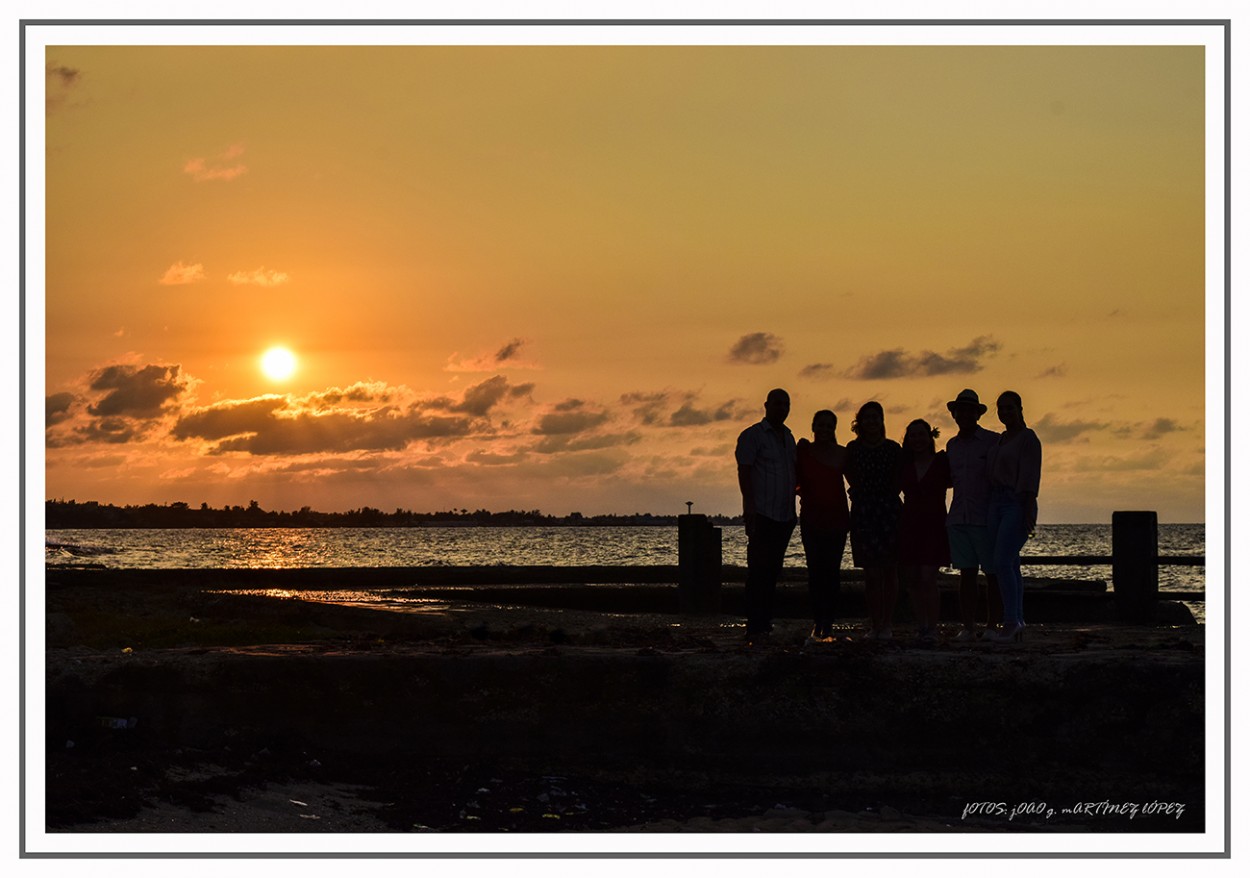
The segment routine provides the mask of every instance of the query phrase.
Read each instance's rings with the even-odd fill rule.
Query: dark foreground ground
[[[802,620],[781,620],[769,645],[746,648],[737,619],[493,605],[439,598],[391,612],[318,602],[309,595],[232,595],[202,584],[133,587],[113,582],[107,586],[49,584],[46,828],[51,832],[1165,832],[1203,831],[1203,627],[1050,622],[1030,628],[1025,643],[1007,646],[943,642],[921,647],[904,624],[892,644],[863,641],[849,619],[835,644],[805,645]]]

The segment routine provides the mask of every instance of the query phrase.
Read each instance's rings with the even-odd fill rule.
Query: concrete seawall
[[[1181,649],[1129,662],[1119,653],[1040,655],[775,651],[767,654],[664,653],[656,651],[552,647],[515,651],[485,648],[455,655],[396,649],[369,654],[286,648],[215,651],[193,650],[59,662],[48,682],[48,732],[50,744],[99,734],[99,717],[135,718],[133,728],[102,733],[125,737],[148,753],[279,747],[316,755],[322,763],[460,761],[466,764],[503,765],[537,774],[643,778],[662,787],[667,777],[702,786],[783,784],[792,790],[927,813],[959,825],[963,803],[977,801],[1167,800],[1188,803],[1187,830],[1201,825],[1203,672],[1201,659]],[[1176,832],[1178,825],[1142,824],[1132,828]]]
[[[739,619],[485,603],[443,596],[400,611],[220,591],[207,583],[157,584],[123,580],[50,585],[46,710],[49,826],[77,831],[166,802],[188,801],[213,813],[204,792],[232,796],[288,778],[363,786],[385,807],[389,830],[425,825],[442,830],[604,830],[700,815],[757,816],[779,803],[813,814],[921,814],[925,831],[1197,831],[1203,827],[1204,657],[1202,626],[1133,626],[1073,621],[1031,625],[1024,643],[1005,646],[942,641],[917,647],[903,625],[896,643],[863,642],[846,623],[833,644],[804,645],[805,621],[781,618],[771,645],[745,648]],[[552,775],[599,791],[588,814],[564,812],[558,828],[530,803],[523,814],[471,812],[478,787],[522,789]],[[1045,802],[1060,807],[1100,801],[1184,803],[1181,820],[1056,815],[1023,821],[963,813],[971,802]],[[830,823],[814,816],[807,830]]]

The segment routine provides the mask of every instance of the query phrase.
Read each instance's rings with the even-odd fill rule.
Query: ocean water
[[[502,527],[195,529],[96,529],[47,531],[45,558],[48,566],[101,566],[109,568],[242,568],[537,565],[674,565],[678,563],[676,527],[569,527]],[[1027,555],[1111,555],[1111,525],[1041,525],[1024,549]],[[1159,525],[1159,550],[1161,555],[1203,555],[1206,549],[1204,525]],[[1159,585],[1166,590],[1202,591],[1205,587],[1204,566],[1162,566]],[[1110,580],[1110,566],[1028,566],[1026,561],[1025,576]],[[746,565],[746,539],[741,527],[722,528],[723,560],[728,565]],[[802,547],[797,532],[791,543],[786,566],[804,566]],[[842,566],[852,566],[848,547]]]

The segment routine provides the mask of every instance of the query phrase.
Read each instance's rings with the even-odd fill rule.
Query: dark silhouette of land
[[[202,502],[198,509],[184,502],[118,506],[91,501],[59,500],[45,502],[45,527],[49,529],[147,528],[404,527],[442,526],[676,526],[678,515],[657,515],[649,513],[586,515],[576,511],[565,516],[547,515],[536,509],[493,512],[483,509],[472,511],[466,509],[420,512],[399,508],[390,513],[366,506],[344,512],[320,512],[305,506],[296,511],[263,510],[255,499],[246,507],[236,505],[215,509]],[[708,516],[714,525],[740,524],[740,517]]]

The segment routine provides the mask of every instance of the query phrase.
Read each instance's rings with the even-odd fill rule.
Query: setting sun
[[[282,347],[274,347],[267,350],[261,357],[261,368],[266,377],[275,381],[285,380],[293,374],[297,365],[297,360],[295,356],[289,349]]]

